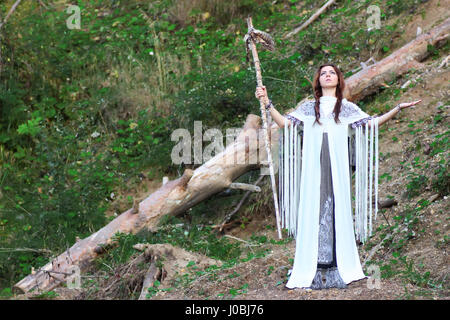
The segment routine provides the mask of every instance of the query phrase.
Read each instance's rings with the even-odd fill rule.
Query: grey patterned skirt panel
[[[317,271],[311,286],[312,289],[337,288],[346,288],[347,286],[340,276],[337,269],[336,258],[335,236],[334,207],[334,196],[332,184],[332,176],[327,133],[323,133],[323,139],[320,159],[321,163],[320,199],[319,236]]]

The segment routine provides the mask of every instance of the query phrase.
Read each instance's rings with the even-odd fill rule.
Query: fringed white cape
[[[279,198],[282,227],[287,229],[289,234],[296,238],[296,249],[293,269],[286,287],[290,288],[310,286],[317,270],[321,168],[320,161],[321,148],[324,129],[327,127],[335,206],[335,232],[337,268],[342,279],[346,283],[365,278],[359,258],[355,237],[364,243],[372,231],[372,215],[377,213],[378,175],[378,118],[370,116],[353,103],[343,98],[339,117],[340,123],[334,121],[334,111],[326,117],[322,113],[319,120],[322,124],[315,123],[314,100],[302,103],[292,112],[285,117],[285,125],[289,118],[292,124],[281,129],[279,153]],[[350,162],[355,162],[355,223],[352,216],[352,196]],[[353,144],[355,148],[355,160],[351,159]],[[372,193],[375,193],[374,210],[372,210]],[[371,118],[372,125],[369,129],[368,122]],[[349,143],[352,139],[354,143]]]

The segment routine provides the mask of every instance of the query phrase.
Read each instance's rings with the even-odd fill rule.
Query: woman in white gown
[[[283,225],[296,240],[296,248],[294,264],[286,287],[319,289],[336,287],[344,288],[351,282],[365,278],[359,258],[354,236],[363,243],[371,233],[372,215],[377,212],[378,126],[390,119],[402,109],[415,105],[422,100],[400,104],[381,117],[373,117],[364,112],[355,104],[345,99],[343,95],[345,84],[342,72],[334,64],[325,64],[320,66],[314,76],[313,85],[315,99],[299,104],[294,111],[284,116],[277,111],[268,97],[265,87],[257,87],[255,95],[258,99],[263,98],[268,112],[285,134],[280,134],[279,191],[280,209]],[[355,222],[352,216],[351,185],[352,167],[355,167]],[[372,211],[372,192],[375,192],[375,207]]]

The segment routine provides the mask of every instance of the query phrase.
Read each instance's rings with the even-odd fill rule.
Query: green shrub
[[[442,196],[447,196],[450,192],[450,178],[449,161],[445,162],[445,159],[442,159],[439,164],[437,169],[434,172],[435,175],[432,180],[431,183],[433,190],[437,192]]]
[[[409,199],[410,199],[419,195],[424,191],[427,185],[429,179],[426,175],[418,174],[413,172],[408,173],[408,178],[409,182],[406,186],[407,189],[406,194]]]

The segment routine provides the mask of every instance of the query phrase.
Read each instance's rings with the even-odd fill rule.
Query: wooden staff
[[[271,51],[274,51],[274,42],[270,35],[259,30],[254,29],[252,23],[252,17],[247,17],[248,31],[243,40],[246,42],[247,58],[248,60],[248,51],[249,47],[251,50],[255,67],[256,73],[257,86],[262,87],[263,85],[259,59],[255,43],[261,43],[263,47]],[[279,239],[282,239],[280,215],[279,214],[278,199],[276,189],[275,178],[268,131],[266,111],[263,99],[259,98],[261,112],[263,123],[263,128],[267,155],[272,185],[274,199],[276,218]]]

